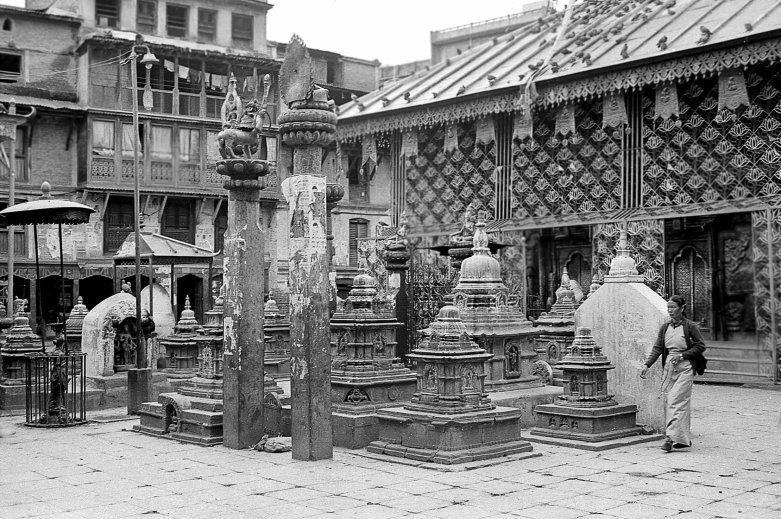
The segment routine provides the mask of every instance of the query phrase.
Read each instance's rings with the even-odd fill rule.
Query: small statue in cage
[[[58,322],[55,329],[56,333],[54,340],[55,349],[52,353],[50,375],[50,390],[47,413],[49,420],[63,421],[67,418],[66,407],[66,397],[69,380],[68,367],[67,359],[63,350],[65,342],[63,331],[64,326]]]

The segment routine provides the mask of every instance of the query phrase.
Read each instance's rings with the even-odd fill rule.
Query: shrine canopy
[[[140,235],[140,255],[143,262],[158,265],[207,265],[211,267],[214,257],[218,254],[208,249],[155,233],[142,231]],[[130,233],[112,259],[115,265],[130,265],[135,263],[135,238],[134,233]]]
[[[699,75],[715,74],[726,68],[746,66],[759,60],[779,59],[781,47],[775,43],[781,24],[778,0],[582,0],[570,10],[553,11],[515,30],[471,48],[459,49],[459,54],[441,61],[411,76],[385,86],[341,106],[339,112],[339,139],[344,140],[358,139],[363,135],[415,128],[517,110],[521,92],[530,93],[530,100],[548,106]]]

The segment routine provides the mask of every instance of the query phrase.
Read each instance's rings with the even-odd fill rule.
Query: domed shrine
[[[535,346],[535,339],[540,333],[524,315],[517,303],[511,300],[508,289],[502,281],[500,262],[490,255],[484,214],[481,210],[476,224],[472,244],[472,255],[462,261],[460,278],[451,295],[453,304],[458,307],[466,332],[492,356],[487,360],[486,387],[490,390],[507,390],[540,387],[544,385],[544,380],[533,372],[538,355]]]
[[[485,362],[492,356],[470,338],[456,306],[444,306],[435,321],[424,332],[419,346],[409,357],[417,362],[417,387],[411,401],[401,407],[386,408],[378,411],[379,427],[379,440],[373,442],[366,448],[369,452],[433,463],[451,465],[532,452],[531,444],[521,438],[520,429],[521,410],[513,408],[496,406],[485,391]]]
[[[334,445],[352,448],[362,448],[378,438],[376,410],[410,400],[415,390],[416,378],[413,372],[406,367],[396,353],[396,329],[402,325],[394,317],[387,305],[380,305],[377,299],[376,279],[369,274],[363,273],[354,278],[353,285],[342,310],[336,312],[331,319],[331,386],[333,430]]]

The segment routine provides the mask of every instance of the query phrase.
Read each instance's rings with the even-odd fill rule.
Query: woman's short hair
[[[687,304],[686,303],[685,299],[680,295],[672,295],[668,300],[669,302],[673,302],[677,304],[679,307],[683,307]]]

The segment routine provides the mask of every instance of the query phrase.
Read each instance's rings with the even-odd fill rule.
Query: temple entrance
[[[769,359],[764,358],[758,346],[755,313],[755,260],[752,245],[752,224],[750,212],[721,215],[670,219],[665,221],[666,279],[667,294],[680,294],[687,302],[687,317],[697,322],[707,343],[709,363],[705,379],[724,381],[758,381],[764,377]]]
[[[186,298],[189,296],[191,307],[200,323],[203,322],[203,299],[202,295],[203,289],[203,280],[201,277],[191,274],[177,278],[176,289],[177,292],[175,317],[178,321],[185,306]]]
[[[112,279],[108,277],[99,275],[93,275],[80,280],[79,285],[79,294],[82,298],[84,304],[90,309],[94,308],[96,305],[114,293]]]
[[[137,333],[136,319],[133,317],[128,317],[120,322],[115,321],[111,323],[115,327],[114,348],[114,372],[122,372],[135,367],[136,361]]]

